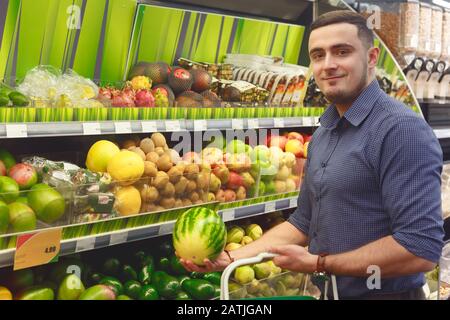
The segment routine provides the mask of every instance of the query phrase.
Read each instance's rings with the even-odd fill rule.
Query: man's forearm
[[[306,246],[308,242],[308,237],[289,222],[283,222],[263,234],[261,238],[246,245],[246,246],[232,251],[231,255],[235,260],[245,258],[252,257],[258,255],[259,253],[268,251],[272,246],[290,244],[297,244],[302,246]]]
[[[369,275],[368,270],[368,266],[376,266],[380,268],[382,278],[393,277],[428,271],[432,269],[435,264],[429,261],[414,255],[407,250],[401,245],[391,236],[387,236],[355,250],[345,253],[327,256],[325,262],[325,270],[331,274],[361,277],[366,277]]]

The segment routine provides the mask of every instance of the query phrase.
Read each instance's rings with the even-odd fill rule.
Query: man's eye
[[[337,52],[339,53],[337,54],[342,56],[348,54],[348,51],[346,50],[340,50]]]
[[[312,57],[313,60],[316,61],[322,58],[323,58],[323,54],[314,54]]]

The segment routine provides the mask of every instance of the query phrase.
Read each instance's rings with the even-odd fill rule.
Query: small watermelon
[[[223,251],[226,243],[227,235],[226,227],[220,216],[214,211],[208,208],[200,207],[196,207],[185,211],[176,221],[173,232],[173,246],[180,257],[186,260],[189,260],[198,265],[203,265],[206,258],[213,260]]]

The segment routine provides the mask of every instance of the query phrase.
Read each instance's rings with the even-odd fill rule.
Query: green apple
[[[0,176],[0,201],[3,201],[9,204],[10,203],[14,202],[19,196],[19,186],[17,182],[13,179],[9,177],[5,176]]]

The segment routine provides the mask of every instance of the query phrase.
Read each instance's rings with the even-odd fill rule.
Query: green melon
[[[198,265],[204,265],[204,259],[214,260],[224,249],[226,243],[227,235],[225,224],[219,215],[214,211],[210,209],[201,207],[192,208],[183,213],[176,221],[173,232],[173,244],[176,251],[181,258],[191,261]]]
[[[35,212],[37,217],[41,220],[46,223],[52,223],[56,221],[61,218],[64,214],[65,210],[65,200],[60,193],[53,188],[45,184],[41,183],[33,186],[30,190],[28,194],[28,202],[30,206]]]

